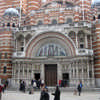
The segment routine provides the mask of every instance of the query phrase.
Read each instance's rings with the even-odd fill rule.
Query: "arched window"
[[[6,73],[7,69],[6,66],[4,66],[3,73]]]
[[[5,60],[7,57],[7,53],[5,53]]]
[[[98,15],[98,19],[100,19],[100,15]]]
[[[67,54],[64,48],[57,44],[52,43],[48,43],[50,44],[47,44],[41,47],[38,51],[37,56],[67,56]]]
[[[40,19],[38,22],[38,25],[43,25],[43,23]]]
[[[79,31],[78,34],[78,36],[79,48],[84,48],[85,46],[85,35],[83,31]]]
[[[72,23],[72,19],[70,18],[68,18],[67,21],[68,25],[70,23]]]
[[[0,53],[0,60],[2,57],[2,53]]]
[[[52,24],[57,24],[57,20],[53,19],[55,20],[52,20]]]
[[[5,23],[3,23],[3,27],[5,27]]]
[[[15,27],[15,23],[14,24],[13,22],[12,27]]]
[[[23,35],[19,35],[17,38],[17,43],[18,45],[17,50],[20,51],[24,51],[24,47],[25,46],[24,42],[25,44],[24,37]]]
[[[7,27],[10,27],[10,23],[7,23]]]
[[[93,16],[93,20],[95,20],[95,16]]]

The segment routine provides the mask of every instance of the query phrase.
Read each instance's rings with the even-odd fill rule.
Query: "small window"
[[[98,19],[100,19],[100,15],[98,15]]]
[[[3,73],[6,73],[7,69],[5,65],[4,68]]]
[[[10,27],[10,23],[9,24],[8,22],[7,27]]]
[[[84,48],[84,44],[80,44],[80,48]]]
[[[5,53],[5,58],[7,58],[7,53]]]
[[[43,22],[42,21],[38,21],[38,25],[43,25]]]
[[[2,53],[0,53],[0,60],[2,57]]]
[[[67,21],[67,23],[72,23],[72,19],[70,18],[68,18]]]
[[[57,24],[57,20],[53,19],[55,20],[52,20],[52,24]]]
[[[21,51],[24,51],[24,47],[21,47]]]
[[[26,21],[24,21],[24,24],[26,24]]]
[[[89,77],[92,78],[92,71],[89,71]]]
[[[15,27],[15,23],[14,24],[13,22],[12,27]]]
[[[3,23],[3,27],[5,27],[5,23]]]
[[[93,20],[95,20],[95,16],[93,16]]]

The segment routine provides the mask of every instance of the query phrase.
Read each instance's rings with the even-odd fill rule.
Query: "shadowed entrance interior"
[[[57,84],[57,64],[45,64],[45,82],[47,86],[56,86]]]

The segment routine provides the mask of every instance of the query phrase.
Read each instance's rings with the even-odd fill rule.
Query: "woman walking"
[[[60,91],[58,86],[57,85],[55,93],[53,93],[51,94],[55,96],[54,99],[55,100],[60,100]]]

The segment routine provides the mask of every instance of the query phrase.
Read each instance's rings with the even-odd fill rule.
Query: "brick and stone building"
[[[100,31],[100,11],[99,6],[91,7],[91,0],[47,0],[44,2],[41,0],[19,0],[22,2],[17,2],[17,0],[12,0],[8,1],[9,3],[5,2],[5,0],[1,0],[2,2],[0,5],[1,9],[0,16],[1,16],[0,23],[0,75],[1,79],[11,79],[14,85],[18,86],[20,80],[24,80],[28,86],[32,79],[40,79],[45,81],[46,85],[51,86],[55,86],[61,80],[66,80],[66,86],[73,87],[77,85],[79,81],[83,81],[84,87],[100,87],[100,35],[99,37]],[[19,6],[16,5],[21,5]]]

